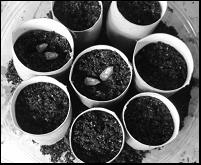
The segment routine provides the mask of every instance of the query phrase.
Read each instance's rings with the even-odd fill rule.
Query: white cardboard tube
[[[149,91],[152,92],[156,92],[168,97],[169,96],[180,90],[186,86],[189,85],[192,75],[194,67],[194,63],[193,60],[192,55],[189,49],[184,42],[177,38],[171,35],[162,33],[155,33],[157,34],[152,34],[138,41],[135,47],[133,55],[133,66],[135,75],[134,78],[135,84],[138,91],[143,92]],[[155,88],[151,86],[142,79],[137,70],[135,62],[135,57],[140,50],[145,46],[151,43],[154,43],[159,42],[159,41],[169,45],[176,49],[183,57],[187,65],[187,76],[186,80],[182,86],[173,90],[162,90]]]
[[[70,33],[66,27],[60,23],[56,21],[50,19],[44,18],[38,18],[40,19],[35,19],[29,20],[25,22],[15,29],[12,34],[12,53],[15,69],[16,67],[17,72],[19,75],[23,80],[27,80],[35,76],[49,76],[56,77],[60,75],[66,71],[71,65],[73,60],[74,52],[74,42],[72,37]],[[39,30],[50,31],[54,31],[59,34],[65,37],[68,41],[72,50],[72,51],[70,54],[70,58],[68,62],[60,68],[56,70],[47,72],[43,72],[35,71],[25,66],[18,58],[14,50],[14,45],[17,39],[23,34],[32,30]]]
[[[133,70],[132,72],[132,67],[126,56],[120,51],[117,49],[111,46],[105,45],[97,45],[88,48],[81,52],[75,59],[70,70],[69,79],[71,85],[76,93],[79,97],[82,103],[88,107],[89,108],[100,106],[103,107],[107,107],[114,104],[115,103],[119,101],[124,97],[128,90],[131,82],[132,80]],[[80,57],[88,52],[92,51],[93,50],[100,50],[102,49],[106,49],[114,51],[118,53],[123,59],[127,64],[130,69],[130,72],[131,74],[129,83],[127,87],[122,94],[113,99],[105,101],[101,101],[95,100],[88,98],[79,92],[79,91],[74,85],[72,81],[72,76],[74,67],[76,63]]]
[[[86,48],[92,45],[98,38],[100,34],[102,26],[103,12],[103,6],[102,1],[98,1],[101,7],[101,11],[100,15],[98,19],[94,24],[93,26],[87,29],[79,31],[71,29],[67,27],[66,28],[74,34],[75,34],[75,43],[79,50],[82,49]],[[55,1],[52,1],[51,8],[52,6],[52,11],[53,19],[60,22],[56,16],[55,15],[53,9]]]
[[[129,100],[125,105],[123,109],[122,115],[123,123],[125,129],[126,137],[126,143],[133,148],[137,150],[149,150],[160,147],[164,146],[168,144],[174,140],[178,134],[179,131],[180,119],[178,112],[174,105],[165,97],[159,94],[150,92],[144,92],[146,93],[141,93],[136,95]],[[173,120],[174,124],[174,129],[173,133],[171,137],[168,141],[163,144],[154,146],[150,145],[147,145],[140,142],[133,137],[128,130],[125,121],[125,116],[124,118],[126,111],[127,107],[130,102],[131,101],[135,99],[143,96],[147,96],[151,97],[156,98],[163,102],[167,107],[168,108]],[[135,128],[134,124],[133,127],[134,128]],[[133,110],[135,110],[134,108]]]
[[[70,146],[71,150],[79,163],[85,163],[77,157],[73,150],[72,143],[72,130],[75,123],[78,119],[81,116],[86,113],[94,111],[99,111],[107,113],[113,116],[118,122],[121,128],[123,136],[122,144],[120,149],[117,155],[113,158],[107,162],[105,163],[110,163],[118,157],[118,156],[121,152],[124,146],[125,140],[125,134],[123,126],[120,120],[116,114],[112,111],[108,109],[99,107],[95,107],[84,111],[77,116],[74,120],[70,128],[69,137]]]
[[[122,50],[127,49],[131,49],[135,42],[135,41],[140,39],[152,33],[153,31],[159,23],[164,16],[167,9],[167,1],[158,1],[160,4],[162,10],[160,19],[159,19],[155,22],[149,25],[139,25],[132,23],[125,18],[120,12],[118,9],[117,5],[118,1],[112,1],[108,13],[106,25],[106,29],[107,35],[110,40],[114,45],[116,47]]]
[[[22,82],[16,89],[14,93],[12,98],[11,109],[11,115],[13,123],[16,129],[23,133],[23,136],[25,136],[36,141],[37,142],[42,145],[51,145],[62,139],[65,135],[70,125],[72,117],[72,113],[71,102],[70,96],[66,87],[66,86],[61,83],[55,79],[47,76],[38,76]],[[54,130],[48,133],[42,134],[32,134],[22,130],[18,124],[17,122],[15,108],[16,100],[20,92],[27,86],[31,84],[37,83],[39,82],[44,82],[53,84],[57,86],[65,92],[69,100],[69,107],[67,115],[65,119],[60,126],[59,126]]]

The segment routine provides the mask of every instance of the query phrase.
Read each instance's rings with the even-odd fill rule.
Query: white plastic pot
[[[131,49],[135,43],[135,41],[140,39],[152,33],[163,17],[164,16],[167,9],[167,1],[158,1],[160,4],[162,10],[160,19],[159,19],[155,22],[149,25],[138,25],[133,23],[129,21],[122,15],[118,9],[117,5],[118,1],[112,1],[108,13],[106,25],[106,29],[107,35],[110,40],[114,45],[116,47],[122,50]]]
[[[115,48],[107,45],[97,45],[88,48],[81,52],[75,59],[73,63],[70,71],[69,78],[70,83],[72,86],[74,90],[79,97],[82,103],[85,105],[89,108],[101,106],[99,107],[108,107],[118,102],[124,97],[128,90],[131,82],[132,81],[132,77],[133,73],[131,64],[130,63],[127,58],[122,52]],[[82,55],[87,54],[85,53],[90,52],[94,50],[102,50],[100,49],[105,49],[114,51],[118,53],[127,64],[130,69],[131,77],[130,76],[130,81],[127,87],[122,94],[115,98],[110,100],[105,101],[101,101],[95,100],[88,98],[79,92],[79,91],[74,85],[72,81],[72,76],[74,67],[76,63]]]
[[[144,92],[146,93],[141,93],[136,95],[129,100],[125,105],[123,109],[122,115],[123,123],[125,129],[126,137],[126,143],[134,149],[139,150],[151,150],[155,148],[161,147],[166,145],[173,141],[177,136],[179,131],[180,119],[178,112],[174,105],[165,97],[159,94],[150,92]],[[135,99],[141,97],[143,97],[146,96],[152,97],[158,99],[164,103],[167,107],[168,108],[173,120],[174,124],[174,130],[171,138],[163,144],[154,146],[150,145],[144,144],[135,139],[129,132],[126,125],[125,120],[125,116],[124,118],[126,111],[127,107],[130,102],[131,101]],[[133,129],[135,129],[135,127],[133,124]],[[135,110],[134,108],[133,110]]]
[[[71,31],[74,35],[74,40],[76,47],[76,49],[81,50],[82,50],[92,45],[97,39],[98,38],[101,31],[103,15],[103,8],[102,1],[98,1],[101,7],[101,11],[100,15],[98,19],[94,24],[93,26],[87,29],[80,31],[74,30],[67,27],[69,31]],[[55,1],[52,1],[52,12],[53,18],[54,20],[59,21],[57,17],[55,15],[53,9]]]
[[[177,38],[171,35],[162,33],[158,33],[156,34],[152,34],[138,41],[135,47],[133,55],[133,65],[135,76],[134,78],[135,84],[136,87],[139,92],[156,92],[168,97],[169,96],[180,90],[186,86],[189,85],[192,75],[194,67],[194,63],[193,60],[192,55],[189,49],[184,42]],[[153,87],[148,84],[142,79],[137,70],[135,63],[135,57],[138,52],[145,46],[151,43],[154,43],[159,42],[159,41],[169,45],[176,49],[183,57],[187,65],[187,76],[186,80],[182,86],[173,90],[161,90]]]
[[[113,158],[107,162],[105,163],[110,163],[118,157],[118,156],[121,152],[124,146],[125,140],[125,134],[123,126],[120,120],[116,114],[112,111],[104,108],[99,107],[95,107],[84,111],[77,116],[74,120],[70,128],[69,136],[69,140],[70,146],[72,152],[76,158],[76,160],[80,163],[84,163],[83,161],[79,159],[77,155],[74,153],[72,145],[72,130],[75,123],[81,116],[89,112],[94,111],[99,111],[110,114],[111,115],[116,119],[119,124],[120,125],[123,136],[122,144],[120,149],[117,155]]]
[[[55,79],[50,77],[44,76],[38,76],[22,82],[16,89],[14,93],[12,98],[11,109],[11,115],[13,122],[14,126],[21,132],[22,132],[23,136],[26,136],[28,139],[33,140],[42,145],[50,145],[55,143],[62,139],[65,135],[70,125],[72,117],[72,112],[70,96],[67,90],[66,86],[59,82]],[[69,100],[69,107],[67,115],[63,123],[54,130],[48,133],[42,134],[32,134],[25,131],[20,128],[22,127],[19,126],[17,121],[16,116],[15,108],[16,100],[20,92],[27,86],[31,84],[37,83],[40,82],[44,82],[53,84],[57,86],[65,92]]]
[[[74,50],[74,42],[72,36],[66,27],[60,23],[51,19],[45,18],[38,18],[40,19],[35,19],[29,20],[26,22],[25,22],[15,29],[12,34],[12,53],[15,69],[16,67],[17,72],[22,79],[25,80],[32,78],[30,77],[39,76],[44,76],[44,75],[48,76],[57,77],[61,75],[71,66],[73,60]],[[71,57],[67,63],[60,68],[56,70],[47,72],[41,72],[35,71],[25,66],[18,58],[14,50],[14,47],[13,47],[16,41],[20,36],[29,31],[31,31],[32,30],[39,30],[50,31],[54,31],[59,34],[65,37],[68,41],[71,47],[72,51],[70,54],[70,58]]]

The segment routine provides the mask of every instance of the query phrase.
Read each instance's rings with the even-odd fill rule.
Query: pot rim
[[[159,19],[154,22],[150,24],[145,25],[141,25],[133,23],[126,19],[123,15],[119,10],[117,4],[118,1],[112,1],[112,2],[114,5],[119,14],[120,16],[121,14],[121,19],[122,19],[128,23],[131,25],[129,26],[142,27],[146,27],[151,26],[159,22],[163,17],[164,16],[167,9],[167,1],[156,1],[159,2],[161,9],[161,14]]]
[[[131,142],[134,142],[135,144],[136,145],[141,148],[145,148],[140,150],[150,150],[159,147],[161,147],[171,142],[175,139],[179,132],[180,120],[180,118],[177,110],[173,103],[168,99],[164,96],[160,94],[152,92],[142,92],[144,93],[140,93],[134,96],[130,99],[127,102],[124,106],[122,113],[122,118],[124,127],[126,131],[126,132],[131,140]],[[174,125],[174,130],[172,135],[165,143],[158,145],[151,145],[145,144],[139,141],[133,137],[130,133],[127,128],[127,126],[125,122],[125,113],[127,109],[128,104],[133,100],[140,97],[145,97],[143,96],[147,96],[158,99],[159,100],[167,107],[171,115]]]
[[[90,108],[80,113],[74,120],[71,125],[69,133],[69,142],[71,150],[73,154],[76,158],[77,159],[81,162],[84,163],[82,160],[77,157],[73,150],[72,143],[71,144],[72,134],[72,130],[75,123],[80,117],[81,116],[86,113],[93,111],[99,111],[103,112],[108,113],[114,117],[118,122],[121,128],[122,132],[122,134],[123,138],[121,147],[119,151],[116,155],[115,157],[114,157],[110,160],[105,163],[109,163],[116,159],[121,152],[124,146],[125,140],[125,134],[123,125],[118,117],[115,113],[115,112],[112,111],[108,109],[101,107],[92,107],[94,108]]]
[[[101,12],[98,19],[97,20],[90,28],[83,30],[79,30],[81,31],[71,29],[67,27],[65,28],[67,28],[74,33],[80,33],[90,31],[97,25],[100,20],[101,22],[101,20],[103,16],[103,6],[102,1],[98,1],[101,8]],[[59,21],[59,19],[55,16],[53,8],[54,6],[55,1],[52,1],[51,6],[51,7],[53,18],[56,18],[60,23],[62,21]]]
[[[119,99],[123,96],[130,86],[130,85],[132,81],[133,74],[133,70],[132,66],[127,58],[125,54],[116,48],[108,45],[94,45],[96,46],[92,46],[84,50],[80,53],[79,54],[75,59],[71,67],[69,76],[69,80],[71,85],[77,94],[88,100],[92,102],[105,103],[111,102],[115,101]],[[123,59],[127,64],[130,69],[130,74],[131,72],[130,79],[130,80],[125,90],[118,96],[112,99],[103,101],[95,100],[91,99],[79,92],[77,88],[74,85],[72,81],[72,76],[74,67],[77,61],[85,54],[94,50],[100,50],[102,49],[106,49],[114,51],[118,53]]]
[[[31,30],[28,30],[19,35],[15,40],[12,35],[12,49],[14,56],[15,54],[14,58],[24,67],[32,74],[35,74],[41,76],[50,76],[52,75],[61,73],[68,65],[72,62],[74,54],[74,43],[73,38],[70,32],[66,29],[69,36],[67,38],[61,34],[62,33],[56,32],[56,33],[66,38],[70,46],[72,51],[69,53],[70,57],[70,58],[63,66],[58,69],[52,71],[44,72],[36,71],[29,68],[20,61],[14,49],[14,45],[18,38],[27,32],[31,31],[34,29],[29,29]],[[64,25],[57,21],[51,19],[45,18],[39,18],[35,19],[32,19],[27,21],[23,23],[18,27],[14,30],[16,31],[20,28],[22,28],[27,25],[32,24],[36,24],[34,23],[40,21],[41,23],[45,21],[46,22],[54,24],[57,24],[57,26],[61,26],[62,28],[66,27]],[[56,30],[51,30],[47,28],[48,29],[42,28],[41,28],[39,24],[38,28],[33,28],[36,30],[50,31],[54,31]],[[47,27],[49,27],[48,25]]]
[[[51,135],[57,133],[57,132],[65,123],[69,118],[70,113],[71,109],[71,100],[70,95],[68,91],[66,86],[60,82],[55,79],[51,77],[45,76],[37,76],[35,77],[34,77],[24,81],[20,84],[19,85],[14,92],[13,97],[12,95],[11,108],[11,114],[12,120],[14,124],[14,126],[22,132],[27,135],[29,135],[33,137],[41,137]],[[17,119],[15,113],[15,104],[18,96],[23,89],[29,85],[37,83],[38,83],[41,82],[53,84],[61,89],[67,95],[69,103],[68,110],[67,114],[63,122],[55,129],[54,130],[47,133],[41,134],[35,134],[24,131],[18,124]]]
[[[133,56],[132,63],[135,74],[135,75],[139,80],[145,84],[146,84],[146,87],[153,91],[163,94],[168,94],[176,92],[183,88],[187,85],[189,85],[191,77],[193,73],[194,64],[192,55],[189,49],[185,43],[178,38],[168,34],[164,33],[157,33],[149,35],[148,36],[141,39],[137,41],[134,51]],[[160,41],[176,49],[181,55],[184,59],[187,66],[187,74],[186,79],[182,86],[181,86],[178,88],[173,89],[169,90],[164,90],[154,87],[150,85],[142,78],[138,72],[138,71],[136,67],[135,57],[141,49],[142,49],[147,45],[151,43],[155,43]],[[165,38],[169,38],[176,41],[182,45],[188,51],[187,53],[191,55],[188,57],[190,60],[189,62],[186,58],[187,55],[184,55],[184,53],[180,53],[182,52],[178,50],[177,47],[170,44],[166,42],[161,39],[157,39],[157,41],[152,41],[148,43],[145,43],[151,38],[156,38],[160,36],[162,36]],[[136,52],[136,49],[139,43],[142,43],[145,42],[144,46],[141,48]]]

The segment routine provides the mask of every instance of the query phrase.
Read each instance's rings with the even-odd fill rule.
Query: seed
[[[46,60],[52,60],[57,58],[58,56],[59,55],[55,52],[46,52],[44,53]]]
[[[101,82],[97,79],[89,77],[86,77],[84,81],[85,85],[90,86],[94,86],[100,83]]]
[[[41,44],[36,46],[36,48],[37,52],[41,53],[47,48],[48,44],[47,43],[43,43]]]
[[[100,79],[103,81],[106,81],[113,73],[113,66],[111,66],[107,67],[100,75]]]

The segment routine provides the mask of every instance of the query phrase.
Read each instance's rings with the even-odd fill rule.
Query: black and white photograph
[[[1,1],[1,163],[199,163],[199,1]]]

